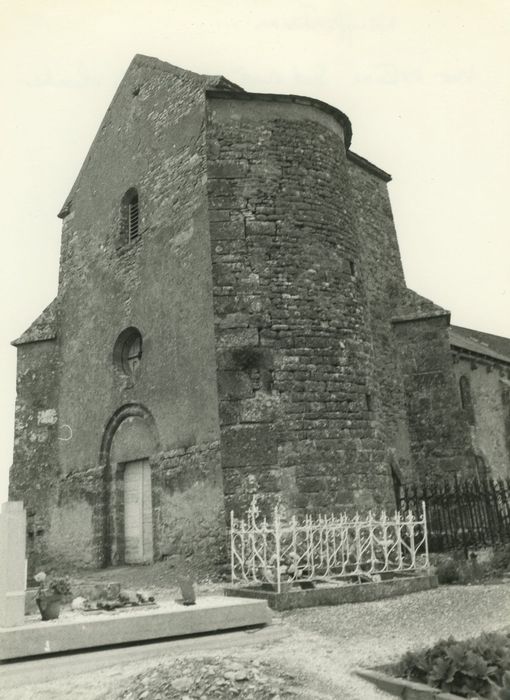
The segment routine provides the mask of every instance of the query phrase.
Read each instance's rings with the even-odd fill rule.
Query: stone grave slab
[[[0,660],[4,660],[75,650],[152,640],[159,640],[218,631],[266,625],[271,621],[270,611],[265,600],[250,600],[243,598],[228,598],[221,596],[198,597],[194,606],[184,606],[174,602],[163,602],[152,607],[143,607],[106,613],[65,613],[57,620],[44,622],[28,618],[24,625],[8,628],[0,628]]]
[[[272,609],[279,611],[324,605],[337,605],[351,603],[366,602],[404,595],[437,587],[438,581],[436,575],[409,575],[374,583],[335,584],[331,583],[324,583],[310,589],[300,589],[296,587],[278,592],[257,587],[228,586],[224,588],[224,595],[242,597],[249,599],[264,599]]]

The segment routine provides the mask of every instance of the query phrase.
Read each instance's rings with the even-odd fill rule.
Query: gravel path
[[[222,665],[234,662],[252,679],[256,665],[264,662],[271,670],[271,687],[279,691],[273,696],[253,691],[254,700],[267,697],[280,698],[302,696],[298,689],[305,689],[304,697],[350,700],[382,700],[389,697],[352,673],[357,666],[371,667],[394,662],[408,649],[427,645],[450,635],[461,638],[510,626],[510,585],[446,587],[383,601],[333,607],[319,607],[275,615],[274,623],[287,633],[280,641],[215,654],[216,662]],[[60,700],[69,697],[91,700],[104,699],[112,700],[122,694],[134,699],[151,697],[142,690],[144,674],[149,676],[156,687],[162,688],[187,674],[186,663],[193,674],[199,659],[209,655],[196,653],[180,659],[168,657],[98,670],[93,678],[77,675],[67,677],[59,682],[40,684],[14,690],[0,696],[9,700],[30,700],[35,697],[43,699]],[[164,692],[154,697],[201,697],[192,691],[168,695]],[[235,697],[235,686],[230,696],[230,685],[225,685],[224,698]],[[294,679],[279,684],[277,677]],[[72,657],[68,657],[70,674],[72,672]]]
[[[283,621],[298,629],[317,633],[338,645],[349,664],[369,667],[392,662],[409,649],[427,646],[439,639],[451,636],[465,638],[487,631],[497,630],[510,625],[510,584],[486,585],[440,587],[436,589],[371,603],[333,607],[319,607],[282,614]]]
[[[439,639],[451,636],[464,638],[510,626],[510,585],[441,587],[437,589],[381,601],[334,607],[319,607],[282,614],[282,623],[288,625],[294,632],[291,648],[283,652],[290,667],[302,663],[310,667],[315,666],[323,682],[329,682],[332,690],[337,683],[343,687],[345,700],[370,700],[390,697],[352,674],[355,667],[372,667],[396,662],[407,650],[430,645]]]

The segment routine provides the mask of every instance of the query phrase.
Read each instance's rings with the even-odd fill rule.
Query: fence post
[[[428,536],[427,519],[426,508],[426,504],[424,500],[422,502],[422,512],[423,530],[424,534],[425,552],[425,558],[427,569],[431,568],[430,567],[429,560]]]
[[[370,566],[369,573],[373,573],[375,570],[375,566],[376,560],[375,555],[374,542],[373,531],[374,529],[373,522],[374,521],[371,509],[368,513],[367,523],[367,527],[369,535],[370,549]],[[383,547],[385,556],[387,552],[386,533],[384,530],[383,535],[384,544]]]
[[[398,569],[400,572],[403,568],[402,540],[402,515],[400,511],[395,514],[395,532],[397,539],[397,545]]]
[[[231,543],[230,541],[231,563],[231,583],[234,584],[234,560],[235,562],[234,555],[234,517],[233,510],[231,510],[230,515],[230,537]]]
[[[484,480],[484,502],[487,519],[487,527],[488,535],[490,539],[490,543],[493,544],[495,537],[495,531],[496,527],[495,518],[493,510],[493,506],[491,496],[490,481],[489,477],[486,476]]]
[[[416,568],[416,558],[415,535],[415,528],[416,520],[412,512],[410,510],[406,519],[407,527],[410,539],[410,544],[411,564],[412,568]]]
[[[274,518],[275,540],[276,566],[277,588],[277,592],[280,593],[281,591],[281,585],[280,562],[280,554],[281,550],[280,545],[280,535],[281,531],[280,526],[280,518],[278,504],[274,507]]]
[[[508,479],[500,479],[500,486],[501,506],[504,525],[505,533],[505,541],[508,541],[510,534],[510,525],[509,508]]]
[[[495,540],[492,544],[494,545],[499,538],[499,542],[504,542],[503,525],[499,504],[499,485],[496,479],[492,479],[491,484],[496,523],[497,525],[497,531]]]
[[[457,503],[458,512],[461,534],[462,546],[466,560],[468,557],[468,547],[466,539],[466,532],[464,515],[463,510],[463,504],[461,496],[457,474],[454,474],[454,490]]]

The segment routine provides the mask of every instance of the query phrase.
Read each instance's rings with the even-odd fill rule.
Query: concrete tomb
[[[26,533],[26,514],[22,502],[12,501],[0,505],[0,627],[15,627],[23,624],[24,620],[25,602],[26,565],[25,551]]]

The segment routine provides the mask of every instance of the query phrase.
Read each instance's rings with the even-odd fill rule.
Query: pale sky
[[[319,98],[343,110],[353,122],[353,149],[393,175],[390,191],[408,286],[452,311],[452,323],[510,337],[510,295],[508,215],[510,184],[510,0],[219,0],[73,0],[0,0],[0,80],[3,96],[0,112],[0,190],[2,194],[2,221],[0,361],[0,503],[7,497],[7,471],[11,462],[15,388],[15,349],[9,345],[56,295],[61,221],[56,216],[77,174],[101,120],[134,53],[144,53],[200,73],[223,74],[249,91],[300,94]]]

